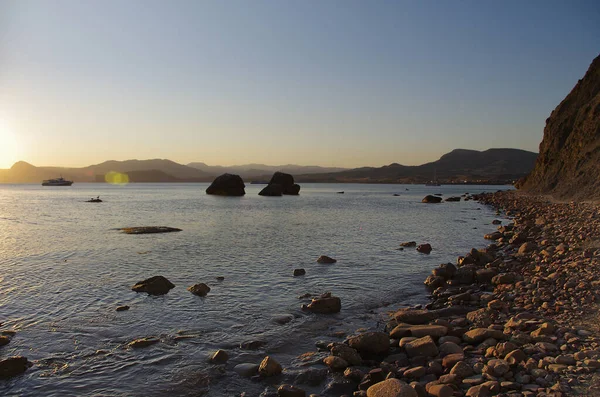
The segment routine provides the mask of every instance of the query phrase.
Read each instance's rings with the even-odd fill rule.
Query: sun
[[[16,136],[13,132],[8,124],[5,120],[0,118],[0,169],[10,168],[15,162],[19,160],[20,148]]]

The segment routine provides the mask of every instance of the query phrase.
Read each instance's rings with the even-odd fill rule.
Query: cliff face
[[[546,121],[543,140],[540,145],[539,154],[533,171],[517,185],[518,188],[535,193],[549,194],[558,199],[596,200],[600,198],[600,55],[592,63],[587,72],[568,95],[557,107]]]

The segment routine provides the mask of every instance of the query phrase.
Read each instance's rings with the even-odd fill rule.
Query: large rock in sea
[[[245,195],[245,185],[242,179],[239,175],[225,173],[216,178],[212,183],[206,190],[206,193],[211,195],[230,196],[241,196]]]
[[[151,295],[163,295],[169,292],[169,290],[175,287],[169,280],[162,276],[156,276],[146,279],[135,284],[132,288],[133,291],[138,292],[145,292]]]
[[[294,183],[294,179],[292,175],[286,173],[280,172],[275,172],[270,181],[268,185],[280,185],[282,190],[282,194],[287,195],[298,195],[300,190],[300,186]]]
[[[282,186],[278,184],[269,184],[260,191],[258,195],[263,196],[275,197],[282,196],[283,192]]]
[[[440,203],[442,202],[442,198],[437,196],[431,195],[427,195],[422,199],[422,203]]]
[[[0,359],[0,379],[9,378],[20,374],[26,371],[31,365],[26,357],[18,356],[11,357]]]
[[[543,139],[539,147],[539,153],[533,171],[526,177],[517,183],[517,188],[537,193],[548,194],[561,199],[600,199],[600,152],[598,148],[600,144],[600,55],[594,59],[585,75],[565,98],[552,112],[546,122]]]

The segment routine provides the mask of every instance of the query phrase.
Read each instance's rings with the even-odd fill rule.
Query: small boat
[[[54,179],[45,180],[42,182],[42,186],[70,186],[74,183],[71,181],[65,180],[61,175],[61,177]]]
[[[90,198],[92,199],[85,201],[87,202],[96,203],[100,203],[104,201],[100,199],[99,196],[96,198]]]

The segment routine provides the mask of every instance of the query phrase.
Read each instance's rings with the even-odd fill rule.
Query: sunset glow
[[[15,162],[19,160],[20,156],[20,148],[15,135],[12,130],[6,121],[0,118],[0,168],[10,168]]]

